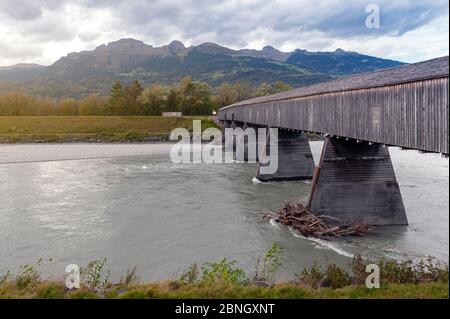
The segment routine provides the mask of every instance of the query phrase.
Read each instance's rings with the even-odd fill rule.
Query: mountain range
[[[374,57],[340,49],[330,52],[312,52],[300,49],[290,52],[283,52],[269,45],[260,50],[246,49],[234,50],[210,42],[188,47],[179,41],[174,41],[167,45],[154,47],[136,39],[122,39],[105,45],[100,45],[95,50],[71,53],[48,66],[24,63],[6,67],[0,67],[0,90],[4,91],[22,88],[33,94],[55,97],[78,97],[94,93],[106,95],[114,81],[119,80],[126,82],[139,79],[144,85],[158,82],[168,84],[175,83],[185,76],[190,76],[195,80],[202,80],[214,88],[226,82],[248,81],[254,85],[282,81],[296,87],[327,81],[339,77],[402,65],[402,62]]]

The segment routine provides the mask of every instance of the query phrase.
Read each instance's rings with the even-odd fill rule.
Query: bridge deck
[[[321,133],[328,133],[333,135],[426,151],[448,154],[448,122],[449,118],[448,105],[448,56],[436,59],[380,71],[348,77],[268,96],[260,97],[237,103],[219,110],[218,119],[222,121],[232,121]]]

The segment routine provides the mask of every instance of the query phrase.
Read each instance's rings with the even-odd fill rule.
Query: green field
[[[192,130],[193,119],[202,119],[202,129],[210,127],[218,127],[210,117],[170,117],[148,116],[39,116],[23,117],[0,117],[0,142],[7,143],[59,142],[133,142],[156,141],[166,141],[174,128],[182,127]]]

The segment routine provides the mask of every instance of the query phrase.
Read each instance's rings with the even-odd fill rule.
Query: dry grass
[[[70,291],[64,289],[64,285],[59,282],[42,282],[30,289],[20,289],[13,284],[3,285],[0,289],[0,299],[29,299],[93,299],[97,298],[120,299],[247,299],[347,299],[408,299],[412,298],[433,299],[449,299],[449,293],[448,284],[444,283],[404,284],[393,284],[385,285],[378,289],[371,289],[358,285],[347,286],[339,289],[325,288],[317,289],[297,284],[282,284],[269,287],[261,287],[254,285],[235,285],[217,282],[213,283],[181,284],[169,281],[165,282],[129,286],[117,285],[109,287],[105,295],[100,295],[85,289]]]
[[[46,142],[71,141],[69,140],[83,141],[93,138],[108,141],[117,141],[126,140],[139,141],[149,136],[167,137],[173,129],[178,127],[185,128],[192,130],[193,119],[202,119],[202,129],[217,126],[209,117],[183,117],[179,118],[150,116],[46,116],[25,116],[23,117],[0,117],[0,140],[11,142],[31,142],[35,141]]]
[[[131,130],[155,134],[168,134],[173,128],[182,127],[192,129],[192,119],[202,119],[208,128],[213,123],[208,117],[163,117],[151,116],[147,117],[143,116],[38,116],[34,117],[29,117],[0,117],[0,134],[83,134],[94,133],[98,134],[105,133],[125,133]]]

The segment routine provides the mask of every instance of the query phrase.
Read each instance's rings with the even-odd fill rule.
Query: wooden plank
[[[223,109],[219,111],[219,119],[230,119],[234,117],[236,121],[249,123],[257,125],[268,125],[319,133],[336,135],[373,142],[426,151],[448,154],[448,76],[447,78],[431,79],[382,87],[339,92],[296,98],[291,100],[260,103]],[[380,108],[379,114],[380,122],[376,128],[373,123],[374,110]]]

